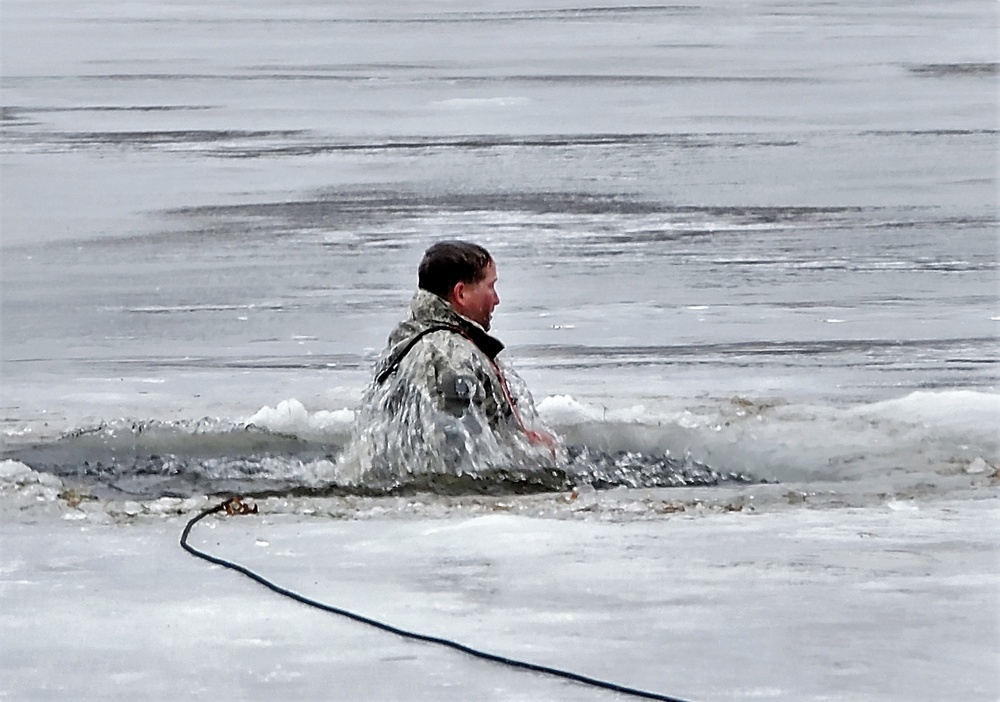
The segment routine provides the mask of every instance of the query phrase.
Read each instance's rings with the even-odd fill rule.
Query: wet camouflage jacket
[[[359,411],[358,434],[352,448],[357,453],[357,468],[368,484],[390,486],[418,482],[424,476],[482,476],[491,471],[535,471],[553,464],[552,452],[530,444],[525,429],[541,428],[530,393],[522,379],[497,356],[505,346],[477,324],[457,314],[446,301],[429,292],[418,290],[411,301],[411,317],[403,322],[390,334],[387,346],[375,366],[375,377],[365,394]]]
[[[441,411],[460,417],[472,404],[480,408],[496,431],[513,419],[511,406],[495,365],[497,355],[505,348],[501,342],[487,333],[481,326],[460,315],[441,297],[419,289],[411,300],[411,317],[399,324],[389,337],[387,347],[375,367],[375,384],[404,382],[425,389]]]

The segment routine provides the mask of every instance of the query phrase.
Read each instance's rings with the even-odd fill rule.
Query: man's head
[[[432,245],[425,253],[418,270],[418,286],[422,289],[435,294],[445,300],[460,314],[480,324],[484,329],[489,330],[493,310],[500,301],[494,287],[497,280],[496,269],[492,258],[486,249],[473,243],[457,241],[444,241]]]

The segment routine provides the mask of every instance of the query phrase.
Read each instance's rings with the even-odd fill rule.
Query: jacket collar
[[[411,311],[414,321],[426,326],[441,325],[455,327],[471,340],[478,348],[492,360],[505,348],[504,344],[498,339],[490,335],[480,324],[457,313],[447,301],[436,295],[418,288],[410,303]]]

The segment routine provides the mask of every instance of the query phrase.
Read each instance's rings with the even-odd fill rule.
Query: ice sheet
[[[999,577],[996,534],[1000,502],[992,499],[890,502],[869,508],[812,509],[800,507],[749,512],[679,512],[652,519],[598,518],[588,511],[548,519],[502,513],[380,517],[373,512],[350,519],[267,513],[250,517],[211,518],[195,528],[192,544],[253,568],[297,592],[386,621],[489,650],[691,700],[996,700]],[[482,663],[448,651],[410,642],[286,601],[235,574],[190,558],[176,544],[184,519],[122,516],[120,522],[60,520],[43,529],[29,523],[3,523],[0,694],[15,699],[204,699],[601,700],[615,697],[573,684]]]

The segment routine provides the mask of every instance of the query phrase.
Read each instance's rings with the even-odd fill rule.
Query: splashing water
[[[355,426],[355,435],[339,467],[339,476],[352,484],[388,491],[409,487],[449,491],[456,489],[533,491],[563,489],[571,484],[566,468],[566,451],[558,446],[555,450],[532,445],[513,417],[502,423],[491,422],[477,393],[482,391],[477,383],[457,378],[455,382],[461,391],[457,402],[438,402],[423,385],[410,382],[405,374],[391,376],[384,384],[373,383],[366,392]],[[531,397],[524,382],[510,366],[500,369],[506,379],[521,422],[533,427],[540,425]]]

